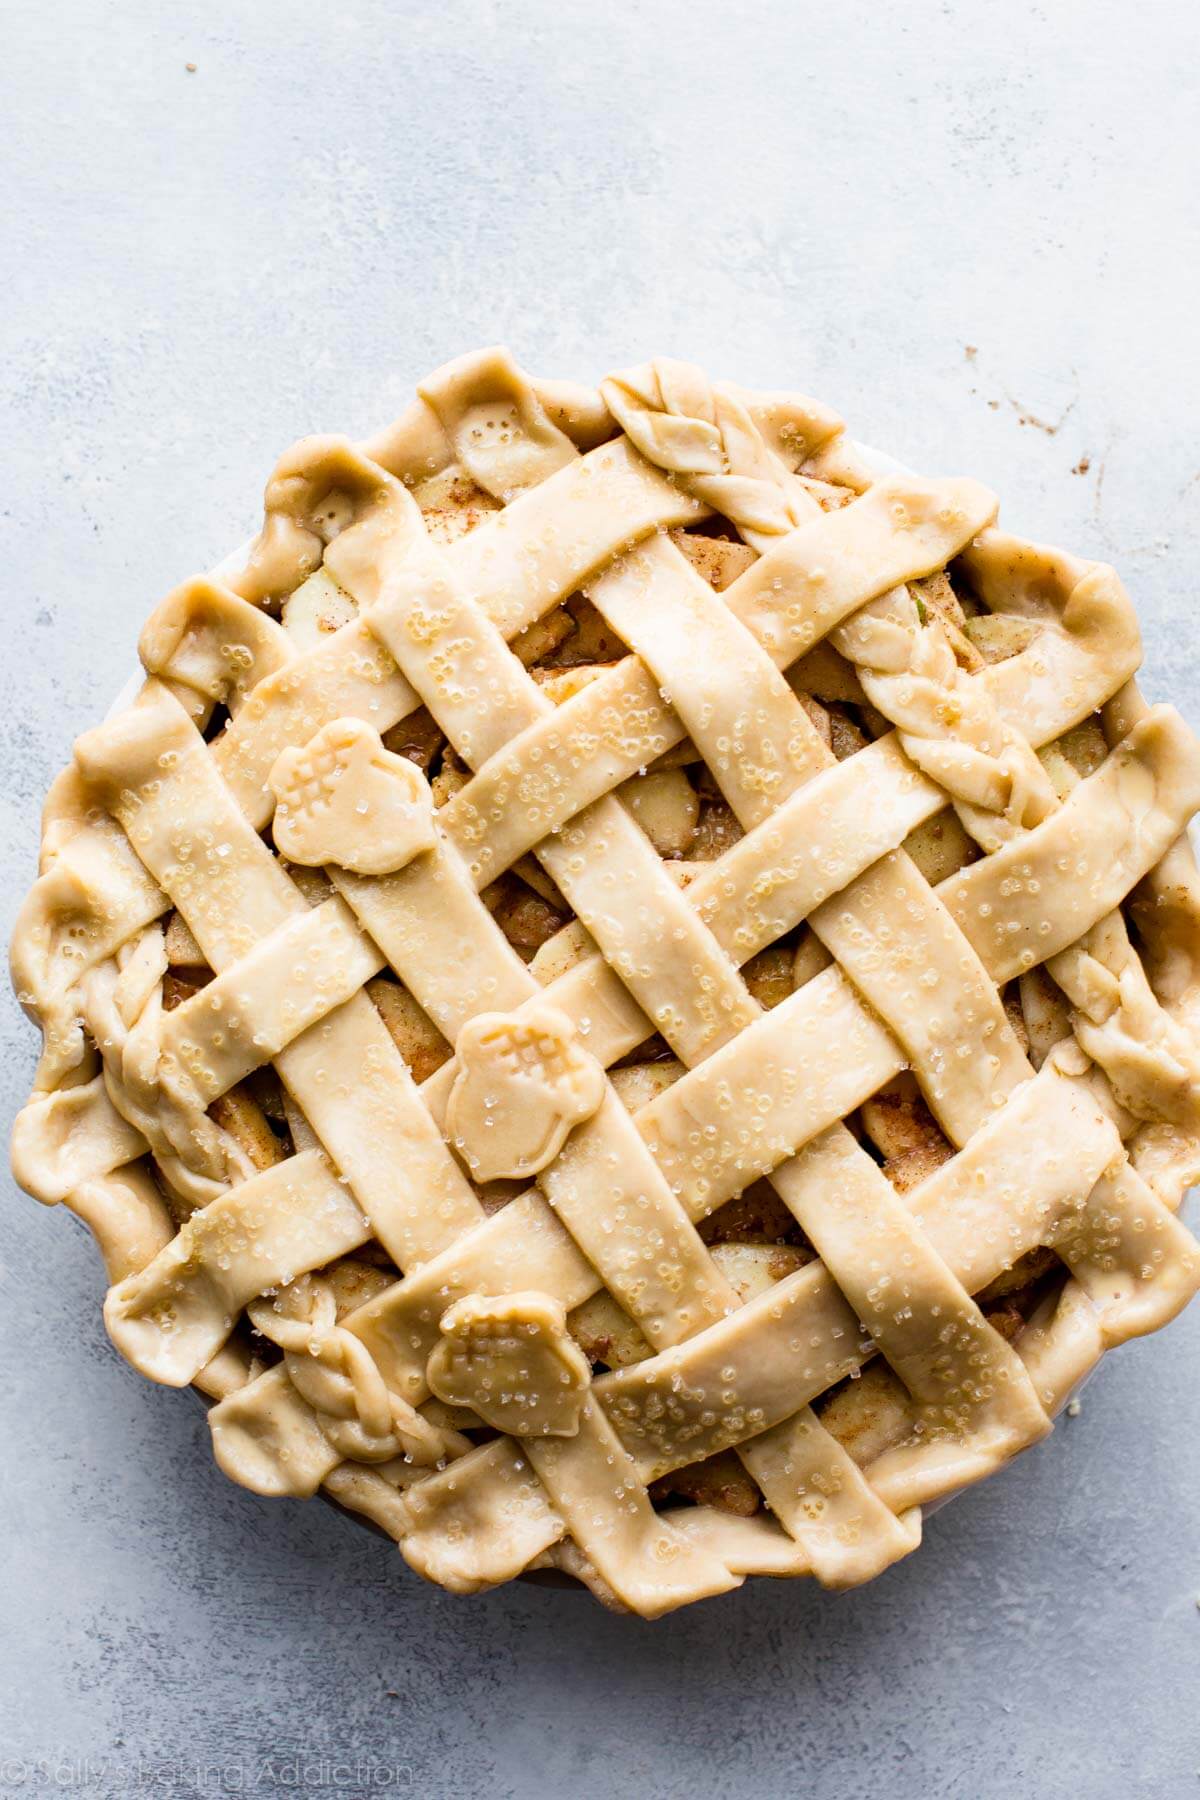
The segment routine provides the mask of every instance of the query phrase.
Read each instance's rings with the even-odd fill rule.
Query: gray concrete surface
[[[505,339],[531,368],[592,377],[654,351],[688,356],[738,380],[807,387],[842,408],[860,435],[921,468],[972,471],[996,485],[1013,526],[1117,561],[1143,611],[1147,688],[1200,722],[1194,568],[1200,527],[1195,340],[1198,13],[1182,0],[911,4],[532,3],[257,0],[257,4],[9,0],[4,40],[3,570],[2,843],[5,928],[34,868],[37,808],[75,733],[98,718],[130,669],[140,620],[163,591],[240,540],[274,455],[303,430],[368,430],[403,404],[415,377],[463,347]],[[392,1551],[323,1506],[260,1503],[216,1473],[195,1403],[139,1381],[109,1349],[101,1327],[99,1259],[82,1231],[11,1190],[2,1199],[0,1791],[178,1795],[412,1791],[424,1795],[1172,1796],[1196,1791],[1200,1639],[1199,1312],[1111,1360],[1052,1440],[929,1524],[925,1549],[868,1590],[845,1597],[765,1582],[654,1627],[606,1616],[582,1600],[518,1587],[466,1604],[420,1584]],[[6,1114],[22,1100],[34,1064],[34,1034],[8,1003],[0,1064]]]

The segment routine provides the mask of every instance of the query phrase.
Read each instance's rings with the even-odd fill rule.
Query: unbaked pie
[[[434,373],[399,424],[364,445],[310,437],[286,454],[267,485],[264,527],[246,550],[166,598],[143,629],[138,697],[82,738],[46,804],[41,872],[13,936],[14,984],[45,1037],[35,1090],[14,1131],[14,1170],[29,1192],[86,1220],[108,1263],[107,1329],[118,1350],[153,1381],[202,1391],[220,1467],[257,1494],[327,1494],[391,1534],[414,1569],[462,1594],[544,1567],[567,1571],[609,1603],[652,1616],[765,1573],[861,1583],[916,1547],[924,1507],[974,1482],[1050,1431],[1052,1417],[1105,1349],[1169,1321],[1200,1285],[1200,1253],[1175,1213],[1200,1164],[1200,884],[1184,832],[1200,800],[1200,748],[1175,712],[1139,696],[1137,623],[1114,571],[1000,532],[994,496],[976,482],[880,471],[826,408],[794,395],[750,393],[664,360],[585,388],[527,378],[502,351],[485,351]]]

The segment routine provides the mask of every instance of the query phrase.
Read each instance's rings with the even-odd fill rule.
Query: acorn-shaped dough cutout
[[[535,1174],[555,1160],[572,1128],[595,1113],[604,1097],[604,1070],[583,1048],[568,1016],[550,1005],[532,1005],[515,1014],[481,1013],[463,1025],[455,1047],[459,1068],[447,1103],[446,1122],[449,1138],[464,1157],[475,1180],[482,1182],[503,1177],[520,1178]]]
[[[580,1415],[591,1381],[591,1365],[566,1329],[564,1305],[543,1292],[520,1292],[501,1296],[468,1295],[451,1306],[441,1320],[441,1338],[428,1359],[427,1380],[433,1393],[448,1404],[467,1407],[495,1430],[518,1437],[575,1436],[578,1430]]]
[[[290,861],[307,866],[334,865],[360,875],[377,876],[397,871],[435,844],[432,796],[423,774],[410,760],[386,750],[376,729],[356,718],[339,718],[328,723],[302,747],[283,750],[270,771],[269,784],[276,797],[273,831],[276,850]]]

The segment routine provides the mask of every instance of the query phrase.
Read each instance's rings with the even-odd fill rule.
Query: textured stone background
[[[1193,566],[1200,522],[1194,350],[1198,14],[1185,0],[811,4],[674,0],[629,4],[257,0],[256,4],[10,0],[0,69],[8,160],[3,348],[6,644],[1,813],[6,926],[33,871],[37,809],[49,779],[131,670],[139,621],[169,587],[240,541],[275,454],[304,430],[366,431],[402,405],[416,376],[463,348],[503,338],[531,368],[590,377],[660,350],[745,381],[807,387],[842,408],[859,434],[922,468],[971,471],[996,485],[1012,525],[1118,562],[1147,625],[1146,687],[1200,721]],[[837,1599],[800,1585],[760,1584],[653,1627],[607,1616],[581,1599],[519,1587],[465,1604],[421,1584],[388,1548],[323,1506],[261,1503],[217,1475],[195,1403],[140,1382],[109,1349],[100,1324],[100,1264],[84,1232],[12,1191],[3,1196],[0,1790],[167,1794],[413,1791],[428,1795],[1176,1796],[1196,1787],[1200,1566],[1196,1381],[1200,1312],[1111,1361],[1049,1443],[930,1523],[925,1550],[866,1591]],[[7,1003],[1,1065],[6,1113],[22,1100],[34,1065],[33,1032]],[[366,1764],[345,1779],[320,1759]]]

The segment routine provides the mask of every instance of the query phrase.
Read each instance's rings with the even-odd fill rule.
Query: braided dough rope
[[[735,524],[746,542],[761,552],[809,517],[815,503],[784,462],[768,448],[746,405],[730,390],[710,383],[699,368],[681,362],[662,359],[602,384],[601,394],[614,418],[644,457],[651,463],[676,476],[687,490]]]
[[[336,1323],[335,1300],[328,1284],[308,1273],[288,1283],[273,1303],[256,1297],[247,1309],[258,1330],[285,1351],[284,1366],[293,1385],[312,1408],[328,1441],[348,1460],[369,1463],[389,1462],[399,1457],[419,1465],[443,1461],[470,1448],[470,1439],[437,1428],[388,1389],[362,1341]]]
[[[327,688],[332,677],[333,684],[349,675],[352,687],[356,680],[359,684],[355,697],[361,696],[364,705],[377,715],[380,709],[379,689],[387,687],[394,680],[387,667],[370,648],[369,634],[360,634],[354,651],[338,668],[338,658],[327,658],[328,669],[321,669]],[[265,750],[260,745],[257,757],[239,754],[244,748],[245,740],[239,740],[233,733],[227,733],[218,750],[218,757],[224,750],[228,770],[233,770],[233,779],[238,782],[251,801],[251,812],[258,805],[258,797],[254,794],[253,779],[257,773],[260,791],[262,787],[264,762],[269,766],[270,757],[265,752],[275,747],[268,743]],[[719,1038],[719,1030],[710,1011],[709,1016],[690,1019],[682,1018],[676,1023],[676,1031],[688,1040],[693,1054],[705,1054],[713,1047],[715,1033]],[[519,593],[515,593],[510,583],[507,593],[503,582],[493,582],[491,591],[497,603],[496,614],[508,628],[518,628],[526,618],[524,607],[528,604]],[[307,539],[298,532],[278,531],[274,532],[275,549],[280,542],[290,547],[288,552],[303,565],[305,558],[312,558],[312,537],[321,535],[309,528],[316,522],[309,518],[300,529],[309,533]],[[299,479],[294,469],[289,472],[287,494],[300,496],[301,505],[299,510],[314,510],[323,500],[314,500],[313,495],[321,484]],[[561,459],[561,466],[564,471],[569,467],[570,448],[557,443],[541,422],[537,420],[537,434],[541,440],[541,447],[550,456]],[[389,1504],[380,1497],[378,1484],[367,1493],[363,1488],[363,1477],[346,1477],[352,1485],[356,1485],[359,1499],[366,1505],[387,1513]],[[521,452],[525,459],[523,471],[519,469],[514,477],[504,476],[504,497],[522,490],[527,484],[530,465],[527,446],[523,446]],[[345,555],[353,546],[353,532],[343,532],[342,536],[334,540],[333,549],[342,544],[342,567],[343,575],[353,587],[352,555]],[[1151,763],[1158,775],[1170,762],[1168,734],[1160,731],[1158,750],[1167,754],[1155,754],[1151,745]],[[298,697],[296,710],[302,714],[304,708],[311,706],[312,693],[302,678],[294,691]],[[258,722],[271,711],[273,701],[275,716],[279,713],[279,692],[266,695],[259,711]],[[1181,806],[1187,804],[1185,795],[1177,792],[1163,811],[1168,820],[1176,814]],[[279,576],[279,557],[271,561],[272,581],[278,585],[273,590],[268,582],[267,591],[283,591],[286,579]],[[777,1548],[757,1545],[755,1553],[766,1557],[771,1566],[779,1566],[779,1553]],[[518,402],[517,413],[524,421],[536,417],[526,394]],[[627,978],[640,979],[639,999],[648,996],[653,1000],[655,989],[645,987],[645,977],[639,977],[637,970],[626,971]],[[378,484],[377,475],[369,479],[360,472],[360,494],[374,494]],[[671,1025],[669,999],[665,1012],[652,1004],[650,1009],[657,1022],[665,1026]],[[463,385],[469,386],[473,383],[485,386],[488,379],[494,379],[494,373],[481,378],[477,368]],[[736,1574],[741,1566],[738,1554],[724,1559],[729,1576]],[[494,441],[490,450],[494,467],[492,472],[495,479],[495,468],[503,469],[504,456],[497,456]],[[384,711],[397,705],[397,691],[394,689],[382,701]],[[468,581],[478,576],[482,553],[475,550],[475,569],[467,569]],[[543,1471],[544,1478],[552,1481],[561,1480],[561,1471],[551,1472],[548,1465]],[[485,413],[494,410],[494,401],[485,396],[480,403]],[[379,511],[394,514],[395,508],[389,502],[387,506],[380,504]],[[742,795],[743,810],[752,803],[748,795]],[[331,696],[326,692],[321,696],[327,706],[330,702]],[[595,408],[593,408],[590,429],[595,430]],[[402,710],[405,697],[400,689],[399,702]],[[648,1604],[653,1604],[653,1595],[643,1595]],[[612,1446],[602,1445],[606,1454]],[[911,573],[921,572],[919,565]],[[785,656],[778,660],[787,661],[791,657]],[[904,571],[900,570],[899,577],[903,579]],[[629,1012],[627,1005],[624,1010],[628,1018]],[[639,1035],[644,1035],[644,1023]],[[393,1508],[389,1516],[396,1517]],[[1181,821],[1176,818],[1176,829]],[[446,384],[448,388],[454,386],[451,382]],[[472,416],[479,417],[477,409]],[[945,561],[944,552],[939,561]],[[553,596],[553,583],[549,589]],[[262,735],[269,738],[269,731]],[[683,1047],[682,1039],[677,1048]],[[754,1533],[757,1539],[762,1533]],[[535,493],[545,491],[534,489]],[[313,717],[310,709],[308,717]]]

